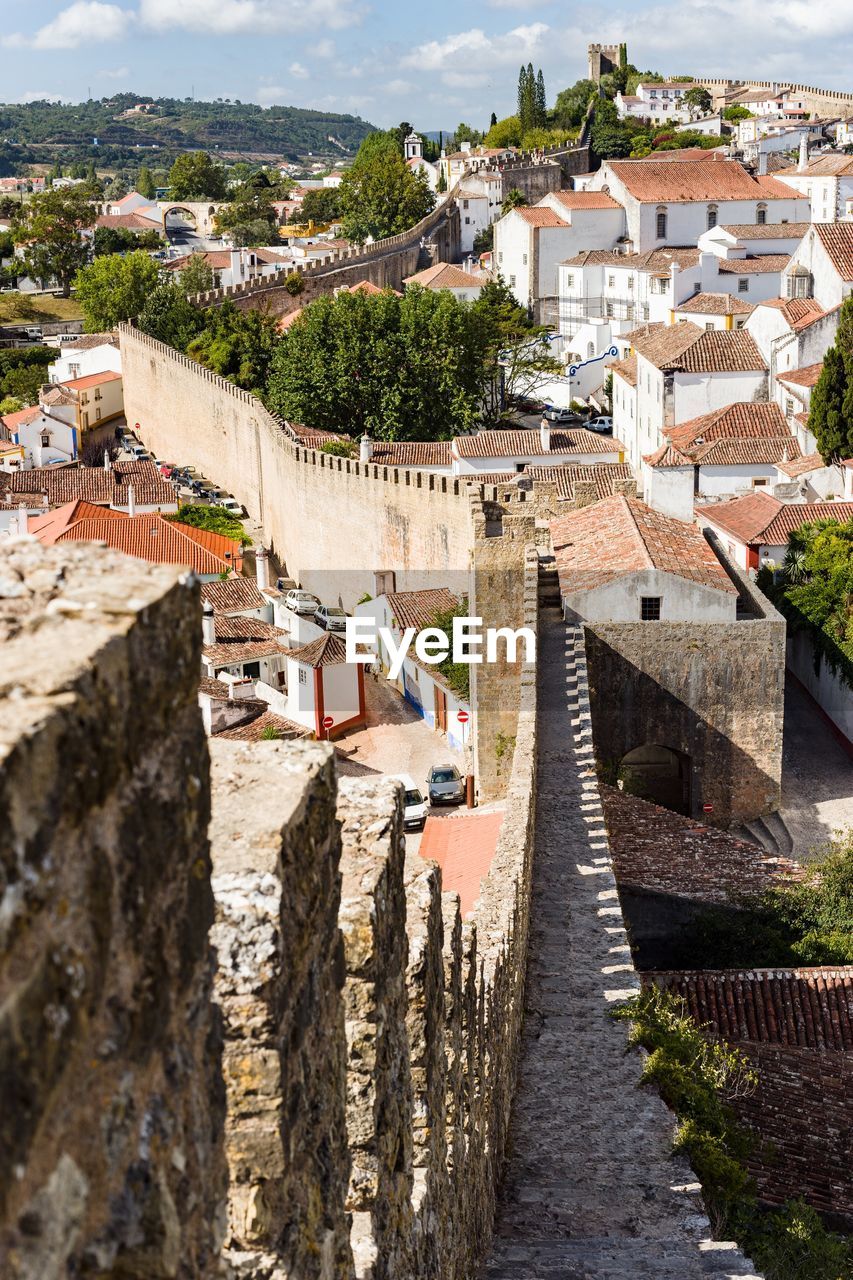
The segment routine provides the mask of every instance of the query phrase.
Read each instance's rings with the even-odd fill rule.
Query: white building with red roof
[[[809,201],[771,177],[753,177],[737,162],[725,159],[694,161],[647,160],[607,160],[591,182],[590,189],[608,192],[625,209],[628,239],[634,252],[642,252],[664,245],[695,245],[703,233],[721,223],[748,224],[789,221],[802,222],[809,220]]]
[[[799,503],[785,502],[770,493],[760,491],[724,502],[696,507],[696,517],[701,526],[714,531],[736,564],[743,568],[758,568],[766,563],[781,566],[786,553],[789,535],[804,524],[820,520],[836,520],[843,523],[853,519],[853,503],[836,501]]]
[[[810,201],[812,221],[816,223],[831,223],[843,218],[849,218],[853,212],[853,157],[845,154],[830,154],[816,156],[809,160],[801,155],[798,165],[778,170],[774,176],[802,194]]]
[[[801,242],[783,273],[783,295],[790,298],[813,298],[828,310],[840,305],[853,290],[853,222],[834,222],[812,226]]]
[[[404,279],[403,284],[407,287],[414,285],[433,291],[448,291],[459,301],[469,302],[478,300],[484,286],[491,280],[491,276],[481,273],[475,274],[451,263],[439,262]]]

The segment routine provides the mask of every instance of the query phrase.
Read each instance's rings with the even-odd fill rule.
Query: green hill
[[[327,158],[352,156],[373,126],[356,116],[282,106],[265,107],[236,101],[205,102],[165,98],[149,99],[130,93],[78,104],[32,103],[25,105],[0,105],[0,175],[11,174],[22,165],[95,160],[99,168],[140,165],[168,166],[181,151],[196,149],[246,156],[281,157],[295,162],[310,154]]]

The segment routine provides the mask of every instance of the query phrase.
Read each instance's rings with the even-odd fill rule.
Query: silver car
[[[465,801],[465,781],[456,766],[451,764],[430,767],[426,781],[429,800],[432,805],[447,804],[459,804]]]

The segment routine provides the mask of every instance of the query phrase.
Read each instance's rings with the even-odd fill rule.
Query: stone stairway
[[[491,1252],[481,1280],[693,1280],[756,1275],[734,1244],[712,1241],[696,1180],[687,1163],[671,1154],[674,1119],[654,1089],[636,1087],[642,1063],[638,1053],[626,1053],[626,1027],[609,1016],[610,1008],[638,988],[617,894],[594,770],[585,663],[580,628],[566,627],[552,601],[553,584],[547,567],[542,573],[538,673],[539,762],[535,860],[525,1024],[517,1092],[512,1116],[510,1157],[499,1203]]]
[[[733,834],[757,844],[770,854],[787,858],[792,856],[794,848],[794,841],[781,814],[777,811],[744,822],[735,830]]]

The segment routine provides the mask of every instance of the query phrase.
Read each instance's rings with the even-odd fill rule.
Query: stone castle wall
[[[748,79],[743,80],[719,78],[697,78],[696,83],[707,88],[712,95],[715,106],[725,105],[727,96],[737,92],[746,92],[766,90],[772,94],[784,91],[792,93],[802,98],[806,110],[817,116],[840,116],[846,119],[853,111],[853,93],[818,88],[797,83],[784,81],[767,81]]]
[[[435,584],[435,573],[469,570],[472,537],[467,485],[459,479],[336,457],[296,445],[258,399],[165,345],[129,327],[120,326],[126,419],[156,456],[178,463],[190,463],[237,497],[263,529],[268,544],[293,577],[329,602],[338,597],[349,607],[366,591],[375,592],[374,571],[396,569],[398,590]]]
[[[464,922],[435,865],[405,854],[400,793],[386,779],[336,782],[331,748],[324,743],[214,743],[212,796],[206,744],[196,695],[200,639],[198,591],[179,571],[142,564],[94,547],[46,549],[24,538],[0,552],[0,631],[4,637],[2,891],[0,1062],[5,1150],[0,1199],[0,1272],[12,1280],[55,1280],[91,1272],[145,1280],[238,1278],[242,1280],[471,1279],[488,1245],[514,1087],[524,1001],[536,757],[535,685],[532,667],[522,671],[506,816],[475,910]],[[536,585],[531,548],[527,595]]]

